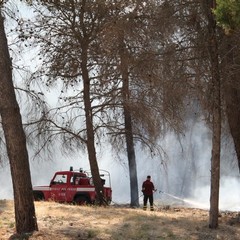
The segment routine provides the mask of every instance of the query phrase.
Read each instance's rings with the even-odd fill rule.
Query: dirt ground
[[[35,205],[39,231],[35,232],[30,237],[11,237],[15,232],[13,201],[0,200],[0,240],[10,239],[65,240],[85,239],[102,240],[153,240],[157,239],[192,240],[213,240],[217,239],[224,240],[240,240],[240,214],[236,212],[221,212],[219,219],[219,228],[215,230],[208,229],[208,211],[194,208],[162,206],[160,207],[155,206],[155,212],[141,210],[141,208],[137,209],[132,209],[127,206],[114,205],[107,207],[85,206],[76,206],[51,202],[36,202]]]

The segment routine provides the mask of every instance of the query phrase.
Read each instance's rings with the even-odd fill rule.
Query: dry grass
[[[222,213],[219,219],[219,228],[215,230],[208,229],[208,211],[198,209],[182,208],[156,208],[154,212],[144,211],[141,209],[133,209],[122,206],[98,207],[76,206],[51,202],[36,202],[36,212],[38,221],[39,231],[34,233],[29,239],[46,240],[56,239],[61,240],[77,239],[112,240],[124,240],[128,239],[137,240],[155,240],[160,239],[180,240],[184,239],[189,240],[207,239],[234,240],[240,239],[240,225],[238,213]],[[8,239],[15,231],[14,221],[13,202],[11,201],[0,200],[0,240]],[[25,238],[16,238],[20,240]]]

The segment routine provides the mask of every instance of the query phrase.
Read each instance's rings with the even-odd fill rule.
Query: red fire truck
[[[96,193],[95,188],[93,184],[92,178],[90,175],[90,171],[83,171],[81,168],[79,171],[75,171],[71,166],[69,171],[57,171],[51,181],[49,186],[37,186],[33,187],[33,193],[35,201],[44,200],[48,201],[49,200],[59,202],[75,203],[80,205],[85,204],[93,204],[96,199]],[[110,173],[104,170],[100,170],[100,174],[103,184],[104,196],[107,202],[111,204],[112,196],[112,192],[110,178]],[[105,186],[106,183],[109,186]]]

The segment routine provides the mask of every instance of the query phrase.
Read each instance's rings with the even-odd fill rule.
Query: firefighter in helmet
[[[150,206],[150,210],[153,211],[154,211],[153,206],[153,192],[156,191],[153,183],[151,180],[151,176],[147,176],[147,179],[143,182],[142,187],[142,191],[144,196],[143,201],[143,210],[146,210],[147,208],[147,203],[149,199]]]

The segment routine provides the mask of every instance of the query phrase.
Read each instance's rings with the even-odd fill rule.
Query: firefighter
[[[147,176],[147,179],[143,182],[142,187],[142,191],[144,195],[143,202],[143,210],[146,210],[147,208],[147,203],[149,199],[150,206],[150,210],[153,211],[154,211],[153,204],[153,192],[156,191],[153,183],[151,180],[151,176]]]

